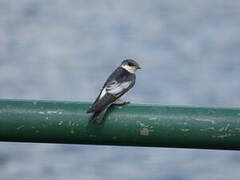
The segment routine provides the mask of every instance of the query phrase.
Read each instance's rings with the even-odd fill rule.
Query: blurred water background
[[[240,49],[240,1],[206,0],[189,1],[189,0],[150,1],[126,0],[119,1],[75,0],[68,1],[60,0],[0,0],[0,98],[87,101],[93,101],[106,78],[121,61],[126,58],[132,58],[137,60],[143,68],[137,75],[137,83],[134,89],[128,95],[128,99],[134,103],[156,103],[164,105],[218,106],[238,107],[240,103],[239,65]],[[155,180],[159,179],[176,180],[203,180],[207,179],[216,180],[240,179],[240,153],[236,151],[222,151],[127,147],[68,145],[9,143],[0,143],[0,180],[41,180],[56,179],[60,180],[81,179],[87,180],[106,179],[112,179]]]

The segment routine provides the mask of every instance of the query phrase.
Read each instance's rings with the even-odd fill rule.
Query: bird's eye
[[[130,66],[134,66],[134,64],[130,62],[127,64]]]

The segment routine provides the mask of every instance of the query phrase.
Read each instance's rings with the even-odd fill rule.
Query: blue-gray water
[[[185,0],[154,1],[124,0],[120,1],[74,0],[69,1],[57,0],[48,1],[44,0],[0,0],[0,98],[38,99],[59,100],[93,101],[106,78],[124,58],[135,58],[143,68],[137,75],[137,83],[135,87],[128,95],[128,99],[134,103],[152,103],[178,105],[209,106],[240,106],[240,85],[239,80],[240,50],[240,1],[206,0],[199,0],[195,1]],[[144,179],[190,180],[194,179],[199,180],[211,179],[218,180],[239,179],[240,153],[236,151],[217,151],[153,148],[65,145],[0,143],[0,179],[7,180],[84,179],[88,180],[105,179],[114,179],[118,180],[127,179],[139,180]]]

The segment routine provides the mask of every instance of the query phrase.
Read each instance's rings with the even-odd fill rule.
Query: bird
[[[135,84],[136,78],[135,72],[139,69],[142,69],[139,65],[135,60],[131,59],[127,59],[123,60],[119,67],[110,75],[104,84],[99,94],[94,102],[87,111],[87,113],[92,113],[92,115],[89,121],[91,122],[100,124],[102,121],[106,112],[110,106],[118,101],[120,97],[130,90]],[[131,102],[121,102],[117,104],[119,105],[129,104]]]

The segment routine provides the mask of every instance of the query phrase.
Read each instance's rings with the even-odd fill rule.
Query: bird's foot
[[[122,105],[125,105],[130,104],[130,101],[125,101],[125,103],[124,101]]]
[[[116,102],[111,105],[117,106],[120,106],[130,104],[130,101],[125,101],[121,102]]]

